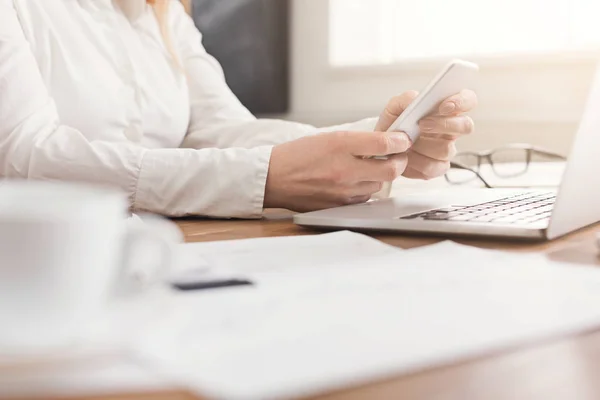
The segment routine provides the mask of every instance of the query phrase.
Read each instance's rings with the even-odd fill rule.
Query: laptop
[[[471,189],[433,191],[314,212],[296,215],[293,220],[298,225],[317,228],[431,234],[447,236],[456,235],[541,240],[551,240],[600,221],[600,68],[596,74],[561,184],[558,190],[492,189],[475,188]]]

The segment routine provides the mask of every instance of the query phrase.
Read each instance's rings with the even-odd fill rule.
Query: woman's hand
[[[302,138],[273,147],[265,191],[264,208],[284,208],[303,212],[365,202],[369,200],[373,194],[381,190],[384,182],[395,180],[404,172],[408,161],[407,151],[412,143],[405,133],[364,132],[336,132]],[[386,160],[366,159],[364,157],[389,155],[397,154]]]
[[[475,108],[478,103],[477,95],[471,90],[465,90],[460,93],[449,98],[442,103],[436,113],[420,121],[421,135],[407,153],[408,159],[408,164],[402,176],[414,179],[431,179],[445,174],[450,166],[450,161],[456,154],[455,142],[459,137],[474,132],[474,122],[470,117],[464,114]],[[386,131],[418,95],[416,91],[410,91],[392,99],[381,115],[375,131]]]
[[[392,99],[380,117],[375,132],[337,132],[307,137],[279,145],[273,148],[266,186],[264,208],[285,208],[303,212],[365,202],[382,189],[385,182],[390,182],[401,176],[417,179],[430,179],[444,174],[456,152],[455,142],[460,136],[474,132],[474,121],[464,114],[477,106],[477,97],[474,92],[466,90],[443,102],[436,113],[420,122],[421,136],[413,145],[405,133],[384,133],[417,96],[417,92],[411,91]],[[364,159],[373,156],[384,156],[394,154],[386,160]]]

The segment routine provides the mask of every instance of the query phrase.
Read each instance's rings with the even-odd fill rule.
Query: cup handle
[[[127,292],[134,290],[138,290],[153,284],[163,282],[168,275],[168,272],[176,265],[176,257],[175,242],[172,242],[160,234],[157,228],[152,226],[154,224],[145,222],[134,226],[129,226],[126,231],[124,241],[123,257],[121,265],[122,277],[121,285],[124,285]],[[151,262],[143,262],[139,260],[149,260],[145,250],[152,248],[153,257]]]

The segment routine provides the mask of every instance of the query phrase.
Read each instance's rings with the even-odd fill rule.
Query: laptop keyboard
[[[476,205],[466,206],[454,206],[432,210],[411,215],[399,218],[403,220],[416,220],[462,222],[473,222],[524,225],[543,222],[549,222],[556,198],[554,193],[526,193]]]

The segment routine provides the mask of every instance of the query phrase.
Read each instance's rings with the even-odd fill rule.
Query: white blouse
[[[168,24],[175,50],[184,71],[174,62],[165,45],[153,10],[142,0],[119,0],[127,5],[121,7],[114,0],[0,0],[0,177],[79,181],[116,186],[128,193],[133,209],[160,213],[173,216],[200,215],[219,217],[258,217],[262,214],[265,186],[272,145],[317,132],[312,126],[282,121],[256,119],[237,99],[226,85],[220,65],[202,47],[200,34],[178,0],[171,0]],[[369,120],[356,124],[322,129],[318,131],[373,129],[375,121]]]

